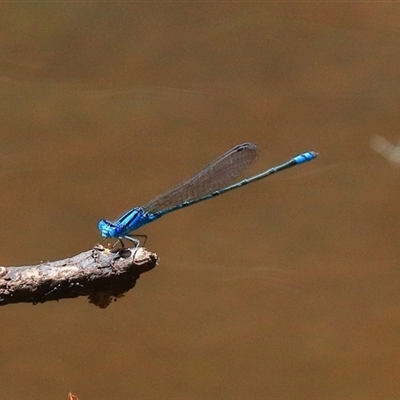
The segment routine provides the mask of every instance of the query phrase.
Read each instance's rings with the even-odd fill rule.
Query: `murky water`
[[[140,204],[190,176],[232,146],[250,140],[262,149],[251,175],[307,149],[320,152],[319,159],[205,203],[168,215],[141,231],[149,236],[146,247],[160,256],[160,265],[140,279],[134,290],[105,310],[99,310],[82,298],[34,306],[16,305],[1,308],[1,337],[0,398],[65,398],[69,390],[83,399],[295,399],[318,398],[334,399],[397,398],[399,390],[400,258],[399,242],[400,167],[386,159],[395,152],[399,138],[399,7],[392,3],[288,4],[234,3],[86,3],[2,3],[0,17],[0,106],[1,265],[33,264],[43,260],[58,260],[88,249],[100,240],[96,227],[99,218],[113,219],[132,206]]]

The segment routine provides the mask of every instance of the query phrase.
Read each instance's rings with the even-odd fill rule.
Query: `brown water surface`
[[[36,305],[17,305],[1,308],[0,395],[2,399],[65,399],[69,389],[81,399],[398,399],[400,391],[400,167],[386,159],[396,150],[400,121],[400,6],[395,3],[144,3],[0,3],[0,182],[2,196],[0,218],[1,265],[19,265],[59,259],[85,251],[100,240],[96,225],[100,218],[112,219],[187,178],[230,147],[249,140],[260,146],[261,154],[250,174],[284,161],[303,150],[319,151],[318,159],[219,198],[170,215],[140,230],[149,236],[146,247],[160,256],[160,266],[140,279],[136,288],[104,311],[82,299]]]

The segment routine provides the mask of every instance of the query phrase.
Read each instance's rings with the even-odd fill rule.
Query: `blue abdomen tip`
[[[318,153],[317,153],[313,151],[308,151],[310,152],[306,152],[294,157],[294,161],[295,160],[297,164],[303,163],[311,160],[317,157]]]

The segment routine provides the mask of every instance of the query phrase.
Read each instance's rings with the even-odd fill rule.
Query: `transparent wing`
[[[223,188],[233,183],[256,159],[258,155],[258,149],[256,145],[251,143],[244,143],[233,148],[215,160],[196,175],[186,181],[179,184],[162,194],[152,200],[142,207],[146,212],[153,213],[183,203],[188,200],[198,199],[199,198]]]

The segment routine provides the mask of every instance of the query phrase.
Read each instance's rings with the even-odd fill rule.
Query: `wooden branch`
[[[93,249],[67,259],[51,262],[43,262],[36,266],[0,267],[0,305],[24,302],[35,304],[53,300],[59,300],[63,298],[74,298],[80,296],[88,296],[90,302],[102,308],[106,307],[113,301],[135,286],[137,280],[141,274],[150,270],[156,266],[158,259],[157,255],[142,248],[125,248],[114,250],[107,249],[100,245],[96,245]]]

